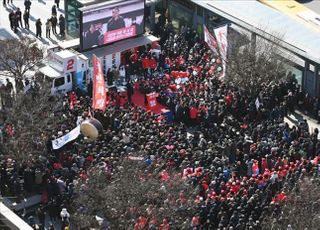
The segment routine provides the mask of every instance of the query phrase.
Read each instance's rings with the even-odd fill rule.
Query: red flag
[[[93,109],[101,110],[104,111],[106,107],[106,88],[104,80],[104,78],[102,70],[102,66],[100,61],[94,54],[93,57],[93,65],[94,69],[93,80],[93,103],[92,105]]]

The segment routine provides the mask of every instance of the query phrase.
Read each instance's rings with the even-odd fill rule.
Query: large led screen
[[[82,49],[84,50],[99,46],[108,44],[139,35],[144,33],[144,0],[126,0],[101,6],[101,5],[88,9],[83,9],[82,14],[82,27],[80,39],[81,39]]]

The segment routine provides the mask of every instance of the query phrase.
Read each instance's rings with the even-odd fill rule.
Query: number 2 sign
[[[72,59],[67,60],[66,67],[66,72],[73,72],[75,69],[75,59],[72,58]]]

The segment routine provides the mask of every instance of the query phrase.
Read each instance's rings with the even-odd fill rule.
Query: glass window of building
[[[65,12],[66,28],[68,36],[72,38],[79,38],[80,32],[80,13],[79,8],[103,2],[110,1],[108,0],[65,0]]]
[[[79,8],[80,8],[84,5],[75,0],[66,0],[65,5],[65,11],[66,27],[67,33],[70,37],[74,38],[78,38],[79,37],[80,29],[80,13]]]
[[[171,19],[173,26],[175,30],[180,30],[181,26],[187,26],[191,28],[193,28],[193,10],[195,9],[188,8],[180,3],[172,1],[170,1],[169,4],[170,19]]]
[[[212,29],[218,27],[227,23],[229,23],[230,22],[226,19],[210,11],[206,10],[205,13],[205,22],[208,28]]]

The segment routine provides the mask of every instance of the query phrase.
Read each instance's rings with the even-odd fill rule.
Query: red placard
[[[101,110],[104,111],[106,107],[106,88],[104,80],[104,78],[102,70],[102,66],[100,61],[94,54],[93,57],[93,61],[92,59],[94,71],[93,78],[93,100],[92,105],[93,109]]]
[[[148,104],[150,108],[153,107],[155,107],[157,105],[157,101],[156,98],[158,97],[158,93],[152,92],[154,93],[147,94],[147,98]]]
[[[118,29],[116,30],[109,31],[104,33],[104,44],[106,44],[114,42],[125,39],[131,37],[135,36],[136,34],[136,29],[135,25],[131,25],[133,26]]]

